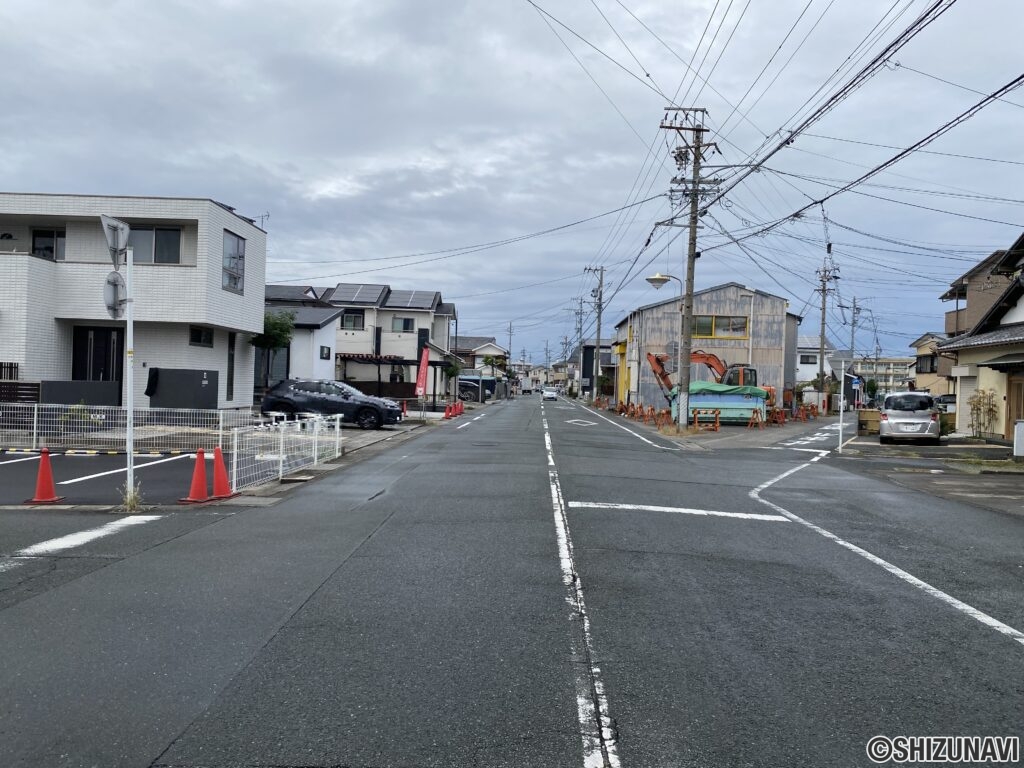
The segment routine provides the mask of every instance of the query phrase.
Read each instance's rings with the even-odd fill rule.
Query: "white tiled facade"
[[[189,199],[0,193],[0,232],[10,236],[0,240],[0,361],[19,363],[21,380],[70,380],[72,376],[72,340],[75,326],[124,327],[124,321],[112,321],[103,303],[103,280],[112,267],[99,217],[102,213],[138,226],[167,226],[181,229],[180,262],[173,264],[134,264],[133,269],[135,332],[135,401],[142,408],[149,403],[144,394],[148,367],[218,370],[220,407],[247,407],[252,403],[254,353],[249,339],[263,329],[266,240],[264,231],[211,200]],[[222,288],[224,230],[245,239],[245,273],[242,293]],[[33,229],[48,228],[64,230],[66,238],[64,261],[50,261],[30,255]],[[234,331],[235,337],[234,392],[231,400],[226,399],[228,333]],[[213,348],[189,345],[189,328],[192,324],[213,330]]]

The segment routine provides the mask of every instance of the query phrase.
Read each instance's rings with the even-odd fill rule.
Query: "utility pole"
[[[842,453],[843,441],[843,421],[845,410],[845,389],[846,367],[845,360],[842,361],[843,369],[842,376],[840,380],[839,440],[837,449],[837,453]],[[854,343],[855,345],[855,333],[857,317],[860,311],[855,296],[852,300],[851,333],[850,351],[851,367],[855,358]],[[848,307],[840,305],[844,309]]]
[[[578,373],[579,379],[579,384],[577,390],[577,397],[582,399],[583,358],[584,360],[583,349],[583,299],[579,298],[579,307],[576,312],[577,322],[576,328],[578,341],[579,353]]]
[[[550,378],[549,374],[550,364],[550,352],[548,340],[545,340],[545,371],[544,375],[545,381],[545,385],[549,384]]]
[[[703,108],[669,107],[660,125],[662,129],[675,131],[681,142],[673,152],[679,172],[684,171],[687,163],[692,163],[690,180],[682,173],[671,180],[670,199],[684,200],[689,197],[689,232],[686,262],[680,354],[680,369],[678,373],[677,426],[688,426],[689,416],[690,362],[692,350],[694,275],[696,260],[700,255],[697,249],[697,232],[701,198],[705,192],[700,175],[704,150],[715,145],[704,141],[704,133],[708,130],[702,126],[707,110]],[[669,221],[674,225],[675,217]]]
[[[598,288],[593,290],[590,294],[594,297],[597,315],[596,320],[596,333],[591,394],[591,402],[598,396],[598,381],[600,374],[600,362],[601,328],[603,304],[603,286],[605,267],[585,268],[585,272],[592,272],[598,274],[599,278]]]
[[[824,393],[825,387],[825,349],[827,294],[836,290],[828,287],[830,283],[839,279],[838,268],[831,264],[826,260],[817,272],[821,286],[815,291],[821,293],[821,305],[819,351],[819,371],[818,378],[820,391]],[[826,248],[831,252],[831,244],[829,243]]]

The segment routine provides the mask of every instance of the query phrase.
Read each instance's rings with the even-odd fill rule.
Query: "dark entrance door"
[[[121,328],[76,326],[73,333],[72,380],[103,381],[121,381],[123,368],[123,332]]]

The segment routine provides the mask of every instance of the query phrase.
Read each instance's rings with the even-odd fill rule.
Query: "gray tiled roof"
[[[298,328],[323,328],[343,313],[344,309],[336,308],[306,307],[296,306],[298,307],[279,307],[269,308],[268,311],[279,314],[290,312],[294,315],[294,325]]]
[[[1024,323],[1016,323],[1004,326],[991,331],[974,335],[962,335],[938,344],[937,348],[942,351],[950,351],[980,347],[1020,343],[1024,343]]]

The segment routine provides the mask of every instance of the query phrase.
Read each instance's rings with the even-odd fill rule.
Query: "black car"
[[[401,420],[401,408],[395,401],[366,395],[353,387],[342,382],[329,380],[285,380],[275,385],[264,395],[261,406],[261,413],[277,412],[289,415],[306,412],[328,415],[341,414],[343,422],[353,423],[364,429],[376,429],[385,425],[396,424]]]

